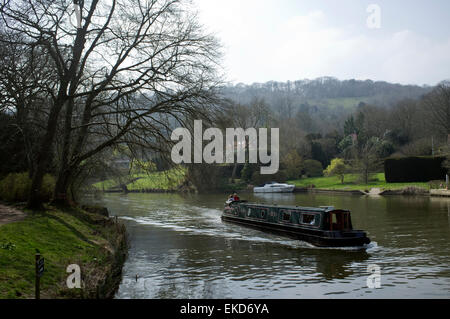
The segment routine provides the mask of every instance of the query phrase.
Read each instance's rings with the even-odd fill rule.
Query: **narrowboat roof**
[[[238,204],[244,204],[248,206],[262,207],[273,208],[289,209],[296,210],[314,211],[319,212],[327,212],[336,210],[340,210],[342,209],[336,209],[332,206],[309,207],[298,206],[286,205],[279,205],[275,204],[269,205],[271,204],[257,203],[241,202]],[[347,211],[348,210],[341,210],[343,211]]]

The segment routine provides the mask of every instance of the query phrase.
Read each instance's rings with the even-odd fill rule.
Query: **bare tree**
[[[381,160],[378,154],[378,150],[381,142],[379,138],[375,137],[370,137],[372,138],[366,139],[362,138],[358,140],[352,151],[354,153],[353,157],[354,157],[351,164],[356,168],[357,173],[359,173],[361,179],[364,184],[368,184],[371,174],[375,172],[379,169],[381,164]]]
[[[417,134],[418,126],[417,116],[418,118],[417,105],[417,101],[409,99],[403,100],[395,104],[390,112],[388,120],[391,127],[399,130],[403,133],[405,142],[411,141]]]
[[[264,99],[254,97],[249,104],[242,104],[230,102],[223,107],[221,113],[216,117],[215,122],[221,125],[222,129],[229,127],[241,128],[245,130],[249,128],[259,128],[269,121],[269,112],[268,107]],[[231,179],[235,179],[238,164],[236,160],[233,169]],[[246,137],[245,150],[248,155],[249,145],[248,137]]]
[[[445,82],[440,84],[431,92],[424,97],[423,102],[424,107],[428,110],[431,116],[430,119],[432,123],[440,134],[445,138],[450,134],[450,84],[447,82]]]
[[[34,171],[34,163],[33,156],[38,138],[42,121],[48,114],[49,89],[55,82],[55,78],[53,66],[48,56],[42,53],[42,49],[36,46],[27,46],[20,43],[23,39],[23,35],[13,31],[7,30],[3,27],[0,32],[2,62],[0,66],[0,88],[1,92],[0,111],[14,115],[14,124],[10,129],[11,139],[19,138],[23,143],[31,176]]]
[[[143,0],[79,1],[81,19],[77,29],[70,23],[70,15],[75,1],[23,0],[17,1],[1,0],[0,5],[0,15],[8,31],[24,34],[19,44],[29,47],[37,47],[47,54],[55,67],[56,82],[50,93],[51,97],[44,135],[40,143],[28,206],[40,207],[39,191],[46,166],[50,158],[52,144],[59,126],[61,126],[59,170],[55,192],[56,199],[64,202],[73,173],[81,163],[96,154],[119,143],[127,143],[144,147],[162,145],[154,141],[167,141],[165,131],[177,121],[182,122],[186,115],[200,112],[214,102],[212,94],[220,80],[217,76],[217,62],[220,57],[217,40],[212,36],[205,34],[188,4],[181,0]],[[63,110],[63,119],[59,121]]]

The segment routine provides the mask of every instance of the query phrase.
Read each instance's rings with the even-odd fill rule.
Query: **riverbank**
[[[407,187],[395,189],[388,189],[372,188],[368,191],[358,190],[327,189],[305,188],[300,188],[297,187],[294,189],[294,193],[313,193],[351,195],[362,195],[381,196],[398,195],[409,196],[413,195],[426,196],[450,197],[450,191],[443,189],[434,189],[428,190],[423,188],[413,187]]]
[[[25,211],[19,207],[9,209],[23,212],[23,218],[0,225],[0,299],[8,298],[34,298],[35,272],[35,255],[38,251],[45,260],[45,271],[41,279],[41,298],[112,298],[120,284],[122,267],[127,255],[127,237],[125,226],[114,219],[107,217],[104,209],[89,208],[90,212],[77,208],[60,209],[50,206],[43,212]],[[65,271],[70,264],[78,264],[81,269],[81,288],[68,289],[66,282],[70,274]]]
[[[361,183],[357,174],[349,174],[345,176],[344,183],[336,176],[308,178],[304,178],[296,180],[290,180],[285,182],[296,186],[294,192],[328,193],[352,195],[416,195],[439,196],[450,196],[446,192],[438,191],[436,183],[417,182],[399,183],[388,183],[385,179],[384,173],[377,173],[372,175],[367,184]],[[174,193],[190,191],[196,192],[195,188],[186,186],[184,182],[185,172],[179,171],[157,172],[146,175],[132,175],[128,177],[127,181],[120,185],[112,180],[108,180],[97,183],[93,185],[95,189],[108,193],[124,192],[127,193]],[[236,179],[233,183],[224,184],[218,189],[213,190],[228,193],[235,191],[241,193],[252,192],[252,185],[248,185],[240,179]]]
[[[148,173],[132,174],[127,176],[123,176],[119,178],[113,178],[97,182],[92,185],[94,190],[106,193],[168,193],[191,192],[197,192],[197,188],[187,181],[186,178],[187,170],[184,168],[173,168],[169,170]],[[247,189],[248,184],[237,178],[232,181],[226,181],[226,178],[222,178],[221,182],[216,185],[214,189],[209,189],[212,191],[230,193],[237,191],[241,192]]]
[[[302,192],[340,194],[363,195],[380,195],[384,196],[393,195],[412,195],[433,196],[450,197],[450,191],[443,189],[435,189],[440,184],[430,182],[392,183],[386,183],[384,173],[376,173],[371,179],[368,184],[363,184],[358,182],[358,175],[350,174],[345,177],[345,182],[341,183],[340,179],[336,176],[326,177],[308,178],[297,180],[287,182],[296,186],[294,192]]]
[[[434,189],[430,190],[430,196],[445,197],[450,197],[450,190],[446,189]]]
[[[93,187],[98,190],[105,192],[175,192],[181,187],[185,179],[186,170],[182,168],[174,168],[169,170],[149,173],[133,174],[123,177],[114,179],[113,178],[98,182],[93,184]]]
[[[429,190],[430,188],[430,184],[425,182],[394,183],[388,183],[385,179],[384,173],[377,173],[372,176],[367,184],[362,183],[358,181],[359,177],[357,174],[349,174],[345,176],[344,182],[343,184],[338,176],[306,178],[288,181],[288,183],[293,184],[297,187],[302,188],[310,188],[326,190],[353,191],[362,191],[368,193],[373,188],[378,188],[384,190],[397,190],[409,187],[414,187]]]

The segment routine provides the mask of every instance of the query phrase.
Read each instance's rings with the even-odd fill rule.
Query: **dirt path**
[[[18,209],[0,204],[0,226],[9,223],[19,221],[25,218],[26,214]]]

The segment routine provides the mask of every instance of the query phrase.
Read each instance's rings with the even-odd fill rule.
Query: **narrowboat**
[[[350,211],[341,209],[336,209],[332,206],[310,207],[269,205],[256,203],[250,203],[246,201],[235,201],[226,203],[224,210],[221,217],[223,221],[234,223],[245,226],[304,241],[319,247],[359,247],[364,248],[370,241],[365,232],[361,230],[354,230],[352,226]]]

